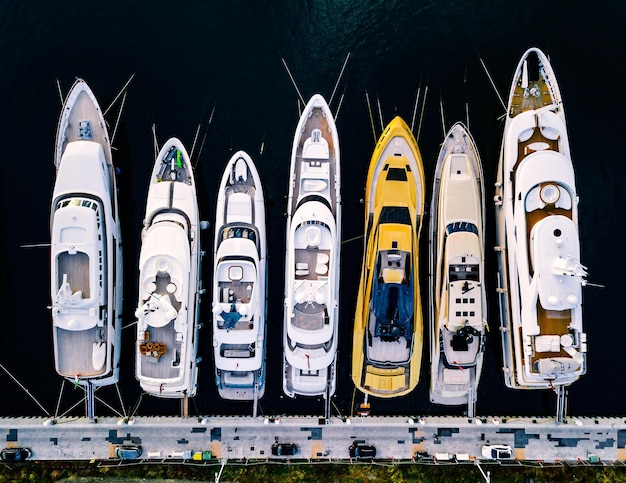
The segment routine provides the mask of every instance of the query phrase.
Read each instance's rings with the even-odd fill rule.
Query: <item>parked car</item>
[[[4,448],[0,453],[1,460],[6,461],[22,461],[27,459],[33,454],[29,448]]]
[[[181,451],[178,451],[170,452],[167,456],[168,459],[170,459],[191,460],[193,457],[193,451],[191,450],[185,450]]]
[[[513,458],[513,451],[510,445],[486,445],[482,447],[482,454],[483,458],[489,459],[504,460]]]
[[[367,444],[363,442],[355,441],[349,448],[349,453],[351,458],[362,459],[370,459],[376,457],[376,450],[375,446]]]
[[[135,459],[139,459],[142,453],[142,448],[140,445],[132,444],[122,444],[115,449],[115,456],[119,459],[126,460]]]
[[[298,446],[294,443],[281,443],[276,442],[272,446],[271,450],[273,455],[278,456],[290,456],[295,455],[298,451]]]

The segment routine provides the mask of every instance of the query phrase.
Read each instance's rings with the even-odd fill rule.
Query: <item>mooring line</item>
[[[353,237],[349,239],[344,240],[341,242],[342,244],[346,243],[360,239],[364,237],[364,234]]]
[[[466,114],[466,126],[469,130],[470,129],[469,108],[469,102],[467,99],[467,94],[468,90],[467,85],[467,61],[465,65],[464,78],[464,92],[466,96],[465,108]]]
[[[194,138],[189,156],[191,161],[193,158],[193,152],[194,152],[198,136],[201,129],[201,123],[199,123],[196,130]]]
[[[418,132],[416,137],[416,141],[419,141],[419,137],[420,137],[423,118],[424,113],[425,109],[425,105],[428,91],[428,84],[425,88],[425,91],[424,96],[422,102],[422,106],[420,115],[420,119],[418,127]]]
[[[368,91],[367,93],[367,89],[365,92],[367,105],[369,114],[372,131],[374,139],[374,144],[376,144],[377,140],[377,135],[376,137],[375,129],[371,107]]]
[[[300,99],[305,106],[306,104],[302,96],[289,69],[285,60],[281,56],[281,59],[288,74]]]
[[[120,91],[105,111],[104,110],[103,116],[105,116],[118,99],[125,91],[127,87],[135,76],[135,73],[133,73],[124,85]]]
[[[124,415],[117,410],[108,403],[101,398],[96,396],[95,395],[95,399],[103,404],[120,417],[124,418]]]
[[[121,407],[123,412],[124,418],[127,418],[127,416],[123,402],[123,401],[120,389],[119,388],[119,384],[117,383],[115,383],[115,385],[118,396],[120,403],[120,407]]]
[[[440,92],[440,113],[442,125],[442,132],[443,132],[442,136],[445,140],[446,133],[445,122],[444,116],[443,101]]]
[[[499,93],[495,84],[482,58],[479,55],[479,59],[482,66],[498,98],[499,99],[504,110],[504,111],[508,110],[502,98]]]
[[[202,142],[200,146],[200,148],[198,152],[197,160],[201,159],[200,158],[201,153],[202,153],[206,138],[208,134],[206,131],[203,137]],[[195,169],[195,164],[194,167]],[[197,166],[197,163],[196,164]]]
[[[127,94],[127,91],[125,91],[122,100],[120,109],[118,113],[112,136],[111,137],[110,144],[113,145],[114,140],[117,130],[121,117],[121,116],[124,106]]]
[[[384,130],[384,127],[382,111],[380,100],[378,94],[377,96],[377,101],[379,117],[380,124],[381,128],[381,132],[385,131]]]
[[[418,88],[415,100],[414,108],[412,117],[411,126],[411,132],[415,131],[414,130],[414,126],[419,100],[420,95],[421,91],[421,84]]]
[[[158,144],[156,132],[156,126],[154,122],[152,125],[153,142],[154,152],[154,157],[155,161],[158,154]]]
[[[0,368],[2,368],[9,376],[26,394],[30,396],[33,400],[42,410],[49,418],[50,414],[44,407],[25,386],[18,381],[2,364],[0,364]]]
[[[339,112],[341,108],[345,94],[345,89],[344,87],[344,91],[341,96],[339,102],[337,110],[335,114],[335,121],[336,123],[339,115]]]
[[[65,379],[62,379],[61,384],[59,395],[57,402],[57,404],[54,417],[55,419],[58,417],[58,413],[60,406],[62,398],[64,386],[65,384]]]
[[[56,81],[58,92],[60,98],[61,104],[62,105],[64,104],[64,100],[60,83],[59,79],[57,77]]]
[[[336,90],[341,79],[350,56],[350,52],[348,52],[346,58],[344,62],[338,78],[335,85],[333,90],[329,101],[328,104],[330,106],[334,97]]]
[[[58,417],[61,418],[62,418],[79,405],[83,403],[85,399],[83,396],[79,401],[78,401],[66,411]]]

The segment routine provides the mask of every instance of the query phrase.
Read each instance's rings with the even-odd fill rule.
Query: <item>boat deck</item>
[[[105,128],[99,121],[101,114],[90,98],[86,91],[82,91],[77,97],[71,109],[66,131],[63,133],[65,146],[69,143],[77,141],[90,140],[103,144],[108,145],[109,143],[107,132]],[[79,129],[81,121],[86,121],[90,121],[90,132],[84,129]],[[112,160],[106,159],[108,163]],[[104,152],[107,153],[107,148]]]
[[[147,330],[143,332],[143,342],[140,337],[140,343],[145,343],[147,351],[146,355],[141,355],[141,375],[145,377],[160,379],[170,379],[178,377],[185,366],[180,365],[183,357],[182,350],[182,339],[177,338],[177,334],[175,324],[175,318],[162,327],[148,326]],[[161,296],[168,295],[171,303],[178,313],[181,307],[181,303],[175,300],[173,296],[167,292],[167,287],[171,281],[171,276],[158,274],[156,277],[156,288],[155,293]],[[165,353],[155,357],[154,352],[159,353],[158,348],[165,344]],[[154,355],[149,355],[151,351]],[[182,337],[186,337],[185,333]]]
[[[115,206],[116,200],[114,186],[115,182],[115,178],[108,134],[102,113],[99,107],[90,97],[86,91],[81,91],[76,98],[73,105],[65,107],[64,115],[69,114],[64,131],[57,133],[57,137],[61,140],[63,152],[68,144],[77,141],[91,141],[96,142],[102,145],[105,158],[109,171],[109,183],[111,198],[111,203]],[[113,215],[115,217],[116,210],[114,208]],[[56,162],[60,162],[59,158]]]
[[[410,340],[404,337],[400,337],[394,341],[384,341],[379,337],[375,336],[376,317],[371,312],[369,326],[367,330],[366,339],[368,342],[368,346],[366,349],[367,358],[371,361],[384,364],[389,363],[399,366],[410,363],[411,349],[411,344]]]
[[[295,261],[296,265],[295,280],[310,280],[314,281],[321,280],[328,280],[330,249],[319,249],[315,247],[308,247],[304,249],[295,248]]]
[[[540,301],[536,300],[537,322],[539,329],[537,336],[552,335],[561,335],[568,334],[568,327],[572,320],[571,310],[559,311],[542,308]],[[535,269],[532,264],[531,243],[531,230],[539,221],[550,216],[561,215],[572,219],[572,211],[549,205],[542,209],[536,209],[526,213],[526,237],[527,257],[529,265],[529,273],[532,277]],[[549,139],[542,134],[538,125],[530,138],[522,142],[518,142],[518,159],[514,168],[515,170],[523,159],[538,150],[544,150],[559,151],[559,139]],[[534,363],[540,359],[556,357],[570,357],[560,345],[560,351],[535,352],[531,358],[531,367],[534,367]],[[528,108],[536,109],[553,102],[545,99],[547,87],[542,83],[542,96],[536,102],[542,101],[540,105]]]
[[[218,283],[219,303],[229,303],[234,304],[239,303],[248,304],[250,301],[249,293],[251,293],[254,282],[221,281]],[[235,323],[230,325],[228,330],[249,330],[253,329],[254,325],[251,320],[239,320]],[[217,320],[218,328],[224,328],[225,324],[225,320]]]
[[[537,320],[540,330],[537,336],[550,335],[563,335],[569,333],[568,328],[572,320],[571,314],[571,310],[560,311],[548,310],[545,309],[537,302]],[[563,357],[570,358],[569,354],[563,350],[563,346],[559,345],[560,350],[555,352],[548,351],[544,352],[535,352],[531,358],[531,368],[534,367],[534,363],[541,359],[547,359],[555,357]]]
[[[161,165],[159,167],[156,178],[158,182],[167,181],[181,182],[191,186],[193,183],[193,176],[190,168],[181,152],[177,149],[175,145],[171,145],[169,150],[162,159]],[[180,152],[181,156],[180,162],[177,157]]]
[[[298,205],[297,201],[303,196],[310,194],[314,194],[323,195],[329,198],[331,210],[334,216],[337,217],[337,199],[334,187],[336,176],[336,150],[330,130],[330,126],[321,108],[315,107],[312,111],[311,115],[305,123],[304,130],[300,135],[299,141],[296,153],[295,181],[293,188],[293,202],[291,208],[292,217]],[[328,144],[329,157],[326,159],[311,159],[303,158],[303,149],[305,141],[310,138],[314,129],[319,129]],[[306,191],[303,188],[303,181],[309,177],[303,172],[305,167],[312,168],[311,171],[328,172],[326,189],[315,192],[318,190]]]
[[[55,326],[57,353],[57,358],[56,362],[59,373],[71,377],[78,375],[84,377],[95,377],[103,374],[106,369],[106,363],[102,369],[94,369],[92,358],[95,344],[99,344],[107,341],[107,332],[104,326],[97,326],[84,330],[68,330]],[[67,275],[67,281],[73,294],[82,293],[82,300],[87,301],[91,296],[89,269],[89,256],[83,252],[77,252],[73,254],[63,252],[58,255],[57,262],[58,287],[62,287],[64,275]],[[79,305],[62,306],[62,312],[70,312],[59,316],[67,319],[72,317],[71,312],[75,312],[78,319],[86,316],[85,312],[97,306],[98,301],[96,300],[86,307]],[[102,312],[97,316],[102,318]]]
[[[107,366],[106,362],[100,370],[95,370],[92,362],[93,348],[94,344],[100,343],[106,341],[106,332],[105,328],[96,326],[89,329],[73,331],[59,328],[55,328],[56,332],[57,358],[56,362],[58,372],[67,377],[72,377],[77,376],[81,378],[101,376],[106,370]]]
[[[78,291],[82,291],[82,298],[87,299],[91,298],[90,282],[89,277],[89,255],[83,252],[76,252],[74,255],[67,252],[62,252],[57,257],[57,287],[62,287],[64,275],[67,275],[67,280],[73,293]]]
[[[235,207],[231,201],[232,196],[241,194],[249,196],[249,205],[242,211],[244,212],[235,213],[234,217],[240,219],[236,221],[244,221],[252,225],[256,225],[255,201],[256,191],[255,187],[251,184],[253,181],[252,174],[248,174],[248,182],[239,181],[234,184],[228,186],[225,191],[225,199],[223,216],[226,223],[230,223],[233,221],[229,221],[228,210],[240,211],[241,207]]]
[[[555,103],[550,92],[548,85],[542,79],[528,83],[533,87],[536,85],[540,93],[539,97],[531,95],[525,96],[525,89],[518,83],[512,95],[509,112],[509,117],[514,117],[524,111],[538,109],[544,106]]]
[[[294,305],[294,316],[292,319],[292,324],[299,329],[314,331],[323,329],[325,325],[329,325],[329,319],[325,304],[319,304],[313,301],[306,301],[306,302]]]
[[[150,349],[149,344],[164,344],[167,352],[159,357],[155,357],[150,355],[142,355],[141,376],[159,379],[172,379],[179,376],[181,369],[181,342],[176,340],[176,332],[174,328],[174,321],[170,321],[165,327],[151,327],[147,330],[144,336],[146,345]]]
[[[515,171],[524,158],[537,151],[537,147],[540,146],[542,150],[548,150],[559,151],[559,139],[554,140],[546,137],[542,134],[539,126],[536,126],[532,135],[528,140],[522,142],[518,142],[518,154],[516,163],[513,167],[513,171]]]

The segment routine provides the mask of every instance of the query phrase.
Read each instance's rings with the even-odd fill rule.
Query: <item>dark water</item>
[[[337,121],[341,148],[344,209],[343,240],[360,236],[363,228],[363,206],[359,203],[374,142],[365,95],[379,99],[384,123],[401,114],[410,125],[417,88],[429,89],[418,140],[430,186],[439,144],[443,136],[440,106],[442,101],[446,130],[457,120],[466,121],[466,102],[469,107],[469,125],[481,153],[488,190],[488,246],[493,246],[493,186],[503,124],[500,118],[504,111],[479,61],[482,57],[500,93],[505,97],[518,59],[529,46],[539,46],[550,56],[564,99],[580,199],[582,262],[589,266],[590,281],[605,284],[605,289],[584,289],[584,323],[588,338],[588,373],[570,390],[570,413],[588,415],[624,414],[624,318],[620,252],[623,246],[626,165],[623,146],[626,123],[622,110],[624,78],[623,31],[626,9],[623,2],[604,2],[601,8],[577,1],[532,2],[370,1],[191,1],[183,2],[147,1],[105,2],[1,0],[0,5],[0,133],[3,167],[0,171],[2,216],[1,227],[0,363],[13,373],[50,412],[54,412],[61,381],[54,371],[49,304],[49,249],[22,249],[19,245],[49,241],[49,206],[54,182],[53,149],[60,106],[57,78],[65,95],[77,75],[87,80],[104,108],[109,105],[131,74],[135,73],[115,140],[125,260],[125,325],[132,324],[136,295],[139,237],[153,155],[151,126],[154,122],[159,142],[176,135],[191,149],[198,123],[202,123],[200,139],[206,134],[196,171],[202,219],[213,220],[217,186],[223,169],[232,152],[243,148],[253,156],[265,186],[268,215],[270,287],[267,390],[260,406],[268,414],[322,414],[321,400],[290,400],[281,394],[281,351],[285,209],[291,143],[298,118],[297,95],[280,60],[285,58],[305,100],[318,91],[329,99],[348,51],[351,56],[331,107],[335,112],[344,93]],[[547,391],[522,392],[506,389],[502,380],[493,252],[487,251],[491,334],[478,396],[478,414],[553,414],[555,397]],[[354,390],[350,377],[351,331],[363,240],[344,243],[343,255],[338,393],[333,401],[340,412],[349,414]],[[250,414],[250,405],[221,401],[213,383],[208,295],[204,300],[200,384],[193,411],[204,414]],[[429,404],[426,349],[420,384],[411,396],[371,404],[377,414],[461,414],[461,410]],[[134,327],[123,331],[121,390],[126,407],[135,405],[141,392],[134,377]],[[0,415],[42,414],[33,401],[5,374],[0,372],[3,388]],[[176,414],[178,403],[144,397],[139,413]],[[78,391],[66,388],[61,412],[78,398]],[[115,403],[115,391],[109,387],[98,393],[106,400]],[[203,234],[204,248],[212,252],[211,232]],[[116,107],[106,116],[112,128],[118,112]],[[211,257],[206,257],[205,274],[210,273]],[[376,136],[382,131],[376,114]]]

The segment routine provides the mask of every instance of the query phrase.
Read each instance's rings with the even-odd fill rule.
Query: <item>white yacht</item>
[[[230,159],[223,174],[218,194],[216,213],[214,252],[213,297],[213,343],[215,362],[216,382],[220,397],[231,400],[256,400],[263,396],[265,387],[265,344],[267,301],[266,231],[264,195],[258,172],[250,156],[242,151],[237,151]]]
[[[485,208],[484,181],[481,163],[476,146],[467,128],[460,121],[449,130],[441,147],[436,165],[431,206],[430,231],[430,255],[429,288],[431,299],[429,319],[431,372],[430,395],[431,402],[448,405],[468,404],[468,416],[474,417],[477,388],[482,369],[487,321],[486,291],[484,280],[484,246],[485,228],[483,222]]]
[[[338,328],[338,301],[341,233],[340,164],[338,136],[332,113],[323,97],[316,93],[305,107],[296,129],[292,150],[287,215],[283,339],[284,361],[283,390],[289,397],[323,395],[328,398],[334,393],[336,382],[336,359]]]
[[[198,362],[197,355],[199,323],[199,298],[203,292],[200,279],[201,248],[199,215],[195,182],[189,156],[180,140],[171,137],[163,146],[156,158],[149,185],[139,261],[139,299],[135,315],[137,319],[136,376],[143,390],[152,395],[165,398],[177,398],[194,397],[197,388]]]
[[[551,65],[543,52],[533,47],[522,56],[514,76],[510,92],[497,178],[495,202],[500,304],[505,383],[509,388],[552,388],[558,393],[586,372],[586,335],[583,331],[581,296],[587,270],[579,262],[578,200],[561,95]]]
[[[83,80],[77,79],[64,102],[57,132],[55,162],[57,170],[51,209],[51,287],[54,354],[56,371],[62,376],[84,386],[102,386],[117,383],[119,374],[120,342],[122,319],[122,250],[114,166],[112,162],[110,142],[102,112],[91,90]]]

